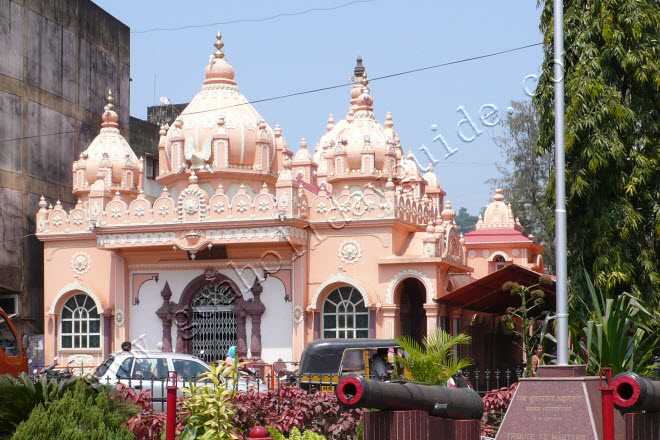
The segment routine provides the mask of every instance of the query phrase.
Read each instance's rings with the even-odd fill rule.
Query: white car
[[[177,384],[179,388],[187,386],[190,381],[201,384],[208,383],[203,381],[202,374],[210,371],[210,367],[203,360],[191,355],[178,353],[121,351],[107,357],[93,372],[92,376],[98,379],[100,383],[114,385],[119,382],[138,391],[151,390],[151,395],[154,411],[166,412],[166,382],[168,371],[177,371]],[[263,392],[267,392],[267,387],[263,383],[244,376],[239,376],[238,391],[246,392],[249,388]],[[226,381],[228,387],[232,387],[232,381]],[[176,395],[181,396],[182,392],[178,390]]]

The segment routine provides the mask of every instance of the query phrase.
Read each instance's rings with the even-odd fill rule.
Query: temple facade
[[[268,125],[239,91],[232,66],[226,61],[219,33],[202,88],[172,125],[160,129],[158,181],[163,185],[162,195],[152,202],[143,193],[145,168],[120,133],[112,96],[108,97],[100,133],[73,164],[73,192],[79,201],[73,209],[65,210],[60,203],[50,207],[42,197],[36,219],[38,238],[44,243],[46,363],[56,355],[75,365],[95,365],[129,339],[149,349],[192,353],[208,361],[223,359],[229,346],[236,345],[238,356],[271,362],[297,360],[306,343],[317,338],[389,338],[407,334],[419,339],[437,326],[450,327],[452,315],[439,299],[482,273],[495,257],[530,259],[525,246],[494,240],[484,247],[477,235],[491,230],[478,228],[473,242],[458,234],[452,206],[433,171],[422,172],[411,154],[406,155],[389,112],[382,125],[375,118],[366,70],[358,58],[346,117],[336,122],[332,115],[313,150],[303,138],[295,156],[287,145],[281,127]],[[497,193],[494,208],[481,223],[510,225],[523,236]]]

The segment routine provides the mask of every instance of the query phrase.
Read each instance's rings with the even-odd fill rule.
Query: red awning
[[[505,314],[507,307],[516,307],[520,305],[520,298],[516,295],[512,295],[502,291],[502,286],[509,281],[516,282],[524,286],[531,286],[539,283],[540,277],[544,275],[518,265],[510,264],[501,269],[471,283],[459,288],[436,300],[438,302],[444,302],[454,307],[499,315]],[[555,309],[555,281],[550,276],[552,282],[551,288],[538,287],[546,293],[543,309],[551,311]]]

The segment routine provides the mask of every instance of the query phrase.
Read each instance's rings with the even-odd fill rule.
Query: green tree
[[[458,214],[453,218],[457,226],[459,234],[464,234],[469,231],[473,229],[476,224],[478,220],[477,216],[470,215],[465,207],[460,207]]]
[[[657,0],[568,0],[564,3],[565,85],[565,141],[568,249],[568,265],[572,286],[583,299],[589,296],[587,286],[577,271],[584,265],[592,276],[596,289],[615,296],[627,291],[653,304],[659,304],[655,294],[660,287],[660,175],[657,171],[660,165],[660,4]],[[552,1],[543,0],[540,28],[543,34],[545,59],[533,101],[540,115],[539,152],[552,152],[554,140],[553,18]],[[554,206],[554,175],[548,189],[549,202]]]
[[[448,380],[462,369],[472,365],[472,360],[467,358],[461,359],[452,356],[452,352],[457,345],[466,345],[471,343],[471,337],[462,333],[455,336],[451,336],[441,328],[436,328],[435,332],[428,335],[423,339],[421,347],[411,336],[402,336],[395,339],[408,354],[403,357],[397,357],[397,361],[403,365],[406,373],[406,379],[429,383],[435,385],[445,385]]]
[[[507,201],[511,203],[514,214],[518,217],[526,233],[533,234],[539,242],[545,243],[544,264],[553,274],[555,262],[554,241],[552,226],[554,212],[553,207],[546,203],[546,193],[551,173],[552,163],[552,154],[545,152],[537,154],[536,149],[539,133],[538,115],[530,101],[511,101],[511,107],[515,111],[502,121],[506,134],[493,139],[501,151],[506,163],[496,165],[500,176],[486,181],[495,187],[502,189]]]

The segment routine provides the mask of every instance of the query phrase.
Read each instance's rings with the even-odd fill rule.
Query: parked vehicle
[[[17,378],[22,372],[29,373],[28,357],[16,330],[4,310],[0,307],[0,374],[9,374]]]
[[[333,393],[342,375],[347,374],[356,374],[381,380],[389,380],[396,369],[394,362],[394,354],[402,355],[403,349],[393,340],[363,338],[365,339],[321,339],[310,342],[303,351],[297,373],[297,386],[310,391],[318,390]],[[375,361],[379,363],[383,360],[386,365],[386,370],[374,371],[374,361],[379,354],[387,354],[387,359]]]
[[[198,384],[205,383],[202,377],[203,373],[210,372],[210,367],[202,360],[194,356],[180,353],[122,351],[107,357],[93,372],[92,376],[98,379],[101,383],[114,385],[119,382],[138,391],[151,390],[151,396],[153,404],[155,410],[164,412],[166,408],[166,383],[168,371],[176,371],[178,379],[177,387],[181,388],[188,385],[190,381]],[[250,388],[265,392],[268,388],[262,383],[239,375],[237,391],[246,391]],[[232,381],[226,381],[226,387],[233,387]],[[177,395],[182,395],[180,390]]]

